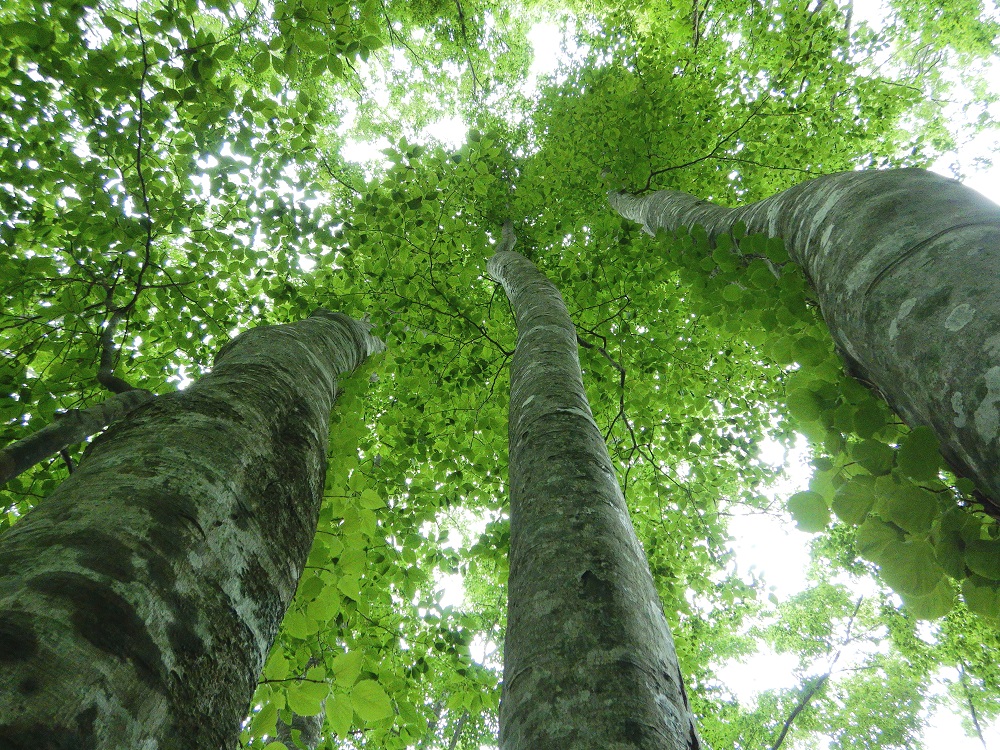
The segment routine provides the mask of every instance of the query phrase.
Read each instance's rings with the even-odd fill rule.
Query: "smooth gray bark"
[[[264,662],[294,592],[313,539],[323,492],[329,419],[339,373],[348,373],[382,346],[365,325],[342,315],[323,312],[299,323],[251,329],[222,349],[212,372],[184,391],[161,395],[109,429],[89,447],[79,467],[59,488],[0,538],[0,746],[6,750],[120,750],[232,750]]]
[[[89,408],[72,410],[30,435],[9,445],[0,451],[0,486],[47,458],[95,434],[139,405],[153,398],[153,394],[146,390],[132,389],[112,395],[104,401]]]
[[[311,750],[315,750],[323,738],[323,731],[325,715],[325,710],[319,714],[311,716],[293,715],[291,724],[287,724],[279,717],[277,721],[275,739],[285,744],[288,750],[295,750],[301,746]],[[297,737],[298,744],[294,743]]]
[[[1000,207],[960,183],[919,169],[839,173],[805,182],[758,203],[729,210],[676,191],[662,191],[638,197],[620,193],[610,193],[611,203],[623,216],[643,224],[647,232],[703,225],[711,238],[730,232],[737,221],[744,222],[749,232],[781,237],[792,260],[802,266],[818,297],[822,314],[852,375],[874,385],[909,426],[931,426],[940,441],[943,454],[957,474],[971,478],[996,505],[1000,501]]]
[[[576,332],[558,290],[523,255],[502,249],[489,260],[489,274],[504,286],[517,318],[518,340],[512,363],[509,421],[510,461],[510,566],[502,700],[500,707],[500,748],[506,750],[679,750],[699,747],[672,640],[643,550],[636,537],[605,444],[593,418],[584,389],[578,357]]]

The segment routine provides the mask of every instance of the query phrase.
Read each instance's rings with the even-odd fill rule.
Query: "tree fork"
[[[609,201],[622,216],[642,224],[648,233],[702,225],[712,241],[742,221],[749,232],[781,237],[791,259],[802,267],[816,294],[824,318],[851,374],[874,385],[909,427],[930,426],[940,441],[942,454],[958,475],[970,478],[993,502],[992,515],[1000,510],[1000,211],[1000,207],[962,184],[918,168],[833,174],[807,181],[760,202],[737,208],[723,208],[678,191],[658,191],[640,197],[611,191]]]
[[[507,224],[501,247],[488,263],[489,275],[503,285],[516,316],[518,339],[512,362],[509,416],[510,466],[510,567],[500,726],[500,750],[693,750],[699,747],[670,631],[642,549],[636,537],[609,455],[587,401],[578,356],[576,332],[559,291],[527,258],[511,250],[514,235]]]
[[[340,314],[321,311],[298,323],[249,329],[220,350],[213,371],[183,391],[158,396],[109,429],[89,447],[78,469],[54,492],[0,538],[0,746],[12,750],[158,748],[164,750],[233,749],[264,662],[294,592],[313,539],[323,493],[329,418],[338,378],[384,347],[362,323]]]

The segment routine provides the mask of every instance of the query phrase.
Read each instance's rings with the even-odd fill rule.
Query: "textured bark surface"
[[[323,738],[323,730],[325,715],[325,711],[313,716],[305,716],[294,714],[291,723],[287,724],[279,717],[276,724],[275,740],[285,744],[288,750],[293,750],[302,746],[308,750],[315,750]]]
[[[489,262],[489,275],[503,284],[517,317],[518,341],[512,364],[509,423],[511,540],[508,610],[500,720],[501,750],[677,750],[699,747],[670,632],[641,547],[635,535],[607,450],[590,410],[579,365],[575,330],[558,290],[526,259],[516,252],[500,251]]]
[[[130,389],[111,396],[104,401],[90,408],[72,410],[34,433],[0,450],[0,486],[45,459],[68,447],[82,442],[139,405],[153,398],[153,394],[146,390]]]
[[[322,496],[330,409],[334,400],[337,374],[351,371],[380,346],[363,325],[343,315],[323,313],[294,324],[252,329],[222,349],[212,372],[184,391],[163,395],[142,406],[95,441],[69,479],[0,538],[0,746],[6,750],[193,750],[232,750],[262,666],[297,583],[313,537]]]
[[[737,221],[745,222],[748,232],[782,237],[791,259],[801,265],[817,294],[823,315],[852,375],[873,383],[909,426],[931,426],[941,442],[943,454],[958,474],[971,478],[998,505],[1000,500],[1000,207],[962,184],[918,169],[841,173],[808,181],[758,203],[734,209],[718,207],[680,192],[664,191],[638,197],[613,192],[610,203],[625,217],[642,223],[648,232],[701,224],[712,238],[729,231]]]

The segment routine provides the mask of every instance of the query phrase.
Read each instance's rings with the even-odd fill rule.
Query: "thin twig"
[[[851,631],[856,617],[864,600],[863,595],[858,600],[847,625],[845,637],[829,664],[826,672],[815,679],[810,686],[803,694],[793,710],[784,723],[780,732],[770,750],[778,750],[784,741],[793,723],[800,713],[805,709],[812,698],[826,683],[832,675],[834,667],[842,654],[842,650],[851,640]]]
[[[973,703],[971,693],[968,686],[964,662],[962,662],[959,671],[960,679],[969,709],[973,726],[985,750],[987,747],[975,707]]]
[[[469,716],[468,710],[464,710],[462,715],[458,721],[449,746],[449,750],[455,750]]]

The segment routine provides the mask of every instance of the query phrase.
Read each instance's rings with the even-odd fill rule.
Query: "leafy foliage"
[[[607,209],[604,190],[676,188],[721,201],[760,199],[809,175],[862,167],[923,163],[951,145],[942,113],[925,95],[945,85],[935,72],[901,54],[890,78],[868,64],[901,38],[854,26],[834,3],[737,2],[705,8],[669,2],[574,6],[303,0],[248,6],[172,0],[144,3],[15,0],[1,8],[0,125],[0,351],[0,437],[17,440],[65,410],[104,398],[94,375],[107,357],[129,383],[163,393],[200,374],[226,339],[250,325],[298,319],[320,306],[371,319],[390,351],[346,384],[333,419],[326,497],[312,555],[261,679],[241,740],[247,748],[277,748],[277,725],[322,714],[326,748],[477,748],[495,737],[506,574],[506,365],[516,343],[507,305],[484,273],[503,220],[515,222],[520,248],[561,287],[577,327],[590,402],[607,440],[677,640],[678,651],[708,744],[739,747],[829,741],[840,748],[917,746],[932,679],[942,665],[961,671],[948,688],[983,720],[1000,715],[1000,676],[991,660],[1000,610],[999,532],[963,479],[949,475],[926,432],[906,430],[875,393],[844,375],[803,277],[777,240],[738,233],[711,246],[698,228],[676,237],[647,238]],[[811,588],[784,602],[767,597],[760,579],[740,569],[730,549],[730,518],[741,513],[774,514],[815,535]],[[795,655],[798,686],[761,692],[750,706],[719,678],[723,667],[763,650]],[[530,20],[559,20],[571,59],[537,92],[523,90]],[[809,437],[815,470],[810,486],[781,503],[770,488],[781,473],[758,456],[765,442],[792,444],[797,433]],[[67,472],[56,460],[5,487],[5,528],[43,498]],[[470,124],[465,143],[454,150],[426,136],[426,125],[459,114]],[[982,51],[983,22],[969,18],[953,38],[962,55]],[[351,149],[377,139],[385,159],[358,165]],[[933,27],[913,4],[900,11],[915,34]],[[848,672],[837,655],[855,642],[865,645]],[[465,600],[454,602],[443,584],[462,580]],[[844,581],[872,589],[857,606]]]

